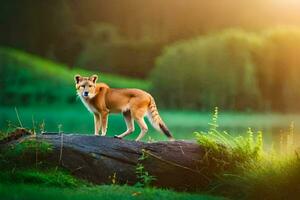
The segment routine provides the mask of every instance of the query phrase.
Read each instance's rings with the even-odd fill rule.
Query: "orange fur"
[[[144,120],[144,116],[148,116],[150,121],[154,128],[165,133],[169,139],[173,140],[172,135],[159,115],[158,111],[153,98],[150,94],[142,90],[136,89],[122,89],[110,88],[106,83],[96,83],[98,76],[94,75],[90,77],[83,77],[79,75],[75,75],[74,79],[76,84],[77,93],[89,111],[94,114],[95,135],[98,135],[101,128],[102,137],[106,135],[107,125],[107,121],[109,113],[123,113],[127,127],[127,130],[123,133],[114,137],[122,138],[128,135],[134,131],[134,120],[137,122],[141,129],[140,135],[136,138],[136,141],[142,139],[148,130],[147,125]]]

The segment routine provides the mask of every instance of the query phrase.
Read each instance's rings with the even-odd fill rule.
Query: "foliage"
[[[60,65],[56,63],[42,59],[38,57],[12,49],[0,48],[0,77],[4,86],[0,95],[0,105],[23,105],[21,106],[29,105],[42,105],[59,104],[63,105],[68,104],[74,104],[76,97],[74,85],[74,74],[90,75],[96,72],[85,71],[80,69],[67,69],[66,66]],[[123,77],[100,73],[99,80],[104,82],[113,87],[138,87],[142,89],[146,89],[150,86],[147,82],[134,79],[128,79]]]
[[[118,30],[113,25],[100,23],[101,24],[92,24],[88,29],[85,38],[86,38],[83,42],[83,48],[76,60],[76,65],[82,66],[86,69],[97,70],[104,72],[119,74],[135,77],[146,77],[154,64],[154,60],[159,54],[163,44],[146,39],[142,40],[130,40],[121,36]]]
[[[9,147],[0,153],[4,156],[5,159],[6,157],[10,159],[14,158],[23,157],[21,156],[27,153],[31,153],[37,151],[37,149],[40,154],[46,154],[52,151],[52,145],[44,141],[38,141],[33,138],[31,139],[26,139],[23,141]]]
[[[292,123],[284,145],[285,147],[283,152],[267,151],[263,147],[262,131],[257,133],[255,138],[253,131],[249,128],[245,136],[233,137],[228,132],[219,132],[218,117],[218,110],[216,107],[210,124],[210,129],[206,132],[197,133],[197,140],[200,145],[206,148],[208,152],[208,156],[212,156],[216,152],[225,156],[230,167],[218,173],[208,190],[210,193],[227,196],[236,199],[264,199],[268,200],[291,199],[297,199],[299,195],[300,175],[300,161],[298,153],[293,144],[293,123]]]
[[[8,200],[37,200],[41,199],[48,200],[54,200],[58,198],[62,200],[80,200],[87,199],[94,200],[98,199],[105,200],[112,200],[119,199],[126,200],[163,199],[186,200],[220,200],[225,199],[220,197],[215,197],[208,195],[204,195],[184,193],[180,193],[172,191],[160,189],[148,188],[141,188],[126,186],[108,186],[108,185],[89,187],[78,187],[75,189],[70,189],[55,187],[44,187],[32,185],[26,185],[20,184],[14,185],[0,184],[0,192],[1,198]]]
[[[263,102],[263,106],[274,111],[299,111],[300,107],[298,103],[300,99],[300,94],[298,89],[300,85],[300,83],[297,75],[299,72],[300,59],[298,53],[300,50],[300,31],[299,27],[282,27],[268,30],[262,32],[262,36],[264,40],[261,54],[259,56],[257,67],[259,86],[260,84],[260,92],[264,100]]]
[[[151,183],[157,179],[154,176],[150,175],[148,171],[146,171],[143,165],[144,164],[139,163],[138,165],[137,163],[136,170],[136,174],[139,181],[134,185],[137,187],[147,187],[151,186]]]
[[[81,186],[86,184],[88,184],[75,178],[67,172],[63,170],[56,168],[55,170],[55,168],[44,170],[33,168],[32,169],[28,168],[26,169],[19,169],[8,171],[10,170],[1,171],[0,174],[1,178],[0,180],[0,184],[2,183],[11,184],[36,184],[45,186],[64,187],[76,187]]]
[[[212,153],[223,154],[227,155],[229,158],[229,162],[233,167],[242,165],[248,162],[255,161],[259,160],[262,156],[263,152],[263,143],[262,132],[258,131],[255,139],[253,131],[249,128],[246,135],[235,137],[231,135],[225,131],[221,132],[218,129],[218,108],[216,107],[211,121],[209,131],[205,132],[196,133],[196,138],[198,143]]]
[[[86,183],[78,180],[72,176],[66,171],[63,170],[57,166],[51,166],[47,163],[43,163],[43,158],[49,155],[52,150],[52,145],[47,142],[37,140],[33,137],[29,136],[29,138],[26,138],[16,143],[8,145],[2,147],[0,151],[0,184],[4,183],[11,184],[17,184],[21,183],[32,184],[36,184],[48,186],[65,187],[73,187],[81,185],[85,185]]]
[[[207,109],[216,106],[221,106],[222,108],[233,109],[243,108],[247,107],[256,108],[257,103],[260,99],[257,82],[255,76],[256,72],[254,58],[261,45],[261,39],[254,34],[245,32],[240,30],[229,30],[216,34],[212,34],[181,42],[176,43],[166,48],[163,54],[157,60],[156,66],[152,74],[151,79],[153,82],[153,91],[163,104],[175,107],[200,108]],[[166,75],[172,73],[171,77]]]
[[[298,55],[300,40],[300,29],[292,27],[283,27],[256,32],[243,31],[238,29],[227,30],[217,33],[209,34],[192,39],[176,43],[167,47],[161,56],[157,59],[156,66],[152,73],[151,78],[153,85],[153,92],[165,106],[177,108],[179,107],[192,108],[207,110],[215,106],[230,110],[286,111],[299,111],[300,109],[297,103],[300,99],[300,94],[298,90],[300,82],[297,76],[299,72],[300,59]],[[171,72],[173,76],[168,76]]]
[[[15,169],[12,172],[16,170],[28,169],[29,168],[46,169],[49,167],[46,163],[42,162],[43,158],[47,156],[52,150],[52,145],[47,142],[43,141],[39,141],[34,138],[29,136],[30,137],[20,141],[14,144],[5,146],[0,149],[0,168],[3,173],[9,173],[11,169]]]
[[[135,185],[137,187],[147,187],[151,186],[151,183],[156,180],[155,176],[150,175],[148,171],[146,171],[144,165],[142,163],[138,163],[136,167],[136,174],[138,181]],[[138,159],[140,162],[145,160],[148,159],[149,155],[147,153],[143,148],[141,157]]]
[[[258,161],[253,161],[249,162],[245,165],[240,166],[236,171],[228,173],[224,173],[217,182],[213,190],[213,193],[229,196],[235,199],[264,199],[269,200],[292,199],[298,199],[300,194],[299,189],[300,181],[300,162],[299,157],[292,155],[287,155],[281,156],[277,154],[269,155]]]

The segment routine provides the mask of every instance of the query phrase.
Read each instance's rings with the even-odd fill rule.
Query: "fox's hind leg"
[[[140,140],[144,137],[148,130],[147,124],[145,122],[143,117],[139,119],[136,119],[137,122],[141,130],[140,134],[139,135],[136,139],[135,141],[139,141]]]
[[[148,130],[147,124],[145,123],[144,118],[146,111],[146,109],[142,108],[138,109],[133,113],[134,120],[135,119],[139,126],[141,131],[140,132],[139,136],[137,137],[135,141],[139,141],[140,140],[144,137]]]
[[[119,138],[120,139],[132,133],[133,131],[134,133],[134,122],[132,117],[131,114],[130,110],[126,110],[128,111],[123,112],[123,115],[126,123],[127,129],[125,132],[119,135],[115,135],[115,138]]]
[[[138,124],[141,130],[139,136],[137,137],[135,141],[139,141],[140,140],[144,137],[148,130],[147,124],[145,123],[144,118],[145,115],[147,111],[147,106],[149,102],[145,101],[140,101],[132,105],[132,110],[131,108],[132,114],[132,115],[134,119]]]

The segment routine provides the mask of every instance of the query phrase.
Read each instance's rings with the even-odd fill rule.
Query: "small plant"
[[[142,163],[138,163],[136,167],[136,173],[138,181],[135,186],[140,187],[147,187],[151,186],[151,183],[156,180],[155,176],[150,175],[149,172],[145,170],[144,165]],[[137,160],[142,161],[143,161],[147,159],[148,157],[147,151],[143,149],[142,150],[142,154],[140,158]]]
[[[212,119],[210,123],[207,123],[210,125],[210,129],[208,129],[212,132],[217,131],[218,126],[219,128],[218,121],[218,107],[215,107],[214,112],[212,116]]]
[[[42,123],[39,124],[39,128],[41,133],[44,133],[45,131],[45,122],[43,119]]]
[[[156,141],[155,139],[154,139],[150,136],[149,135],[147,142],[148,143],[152,143]]]
[[[117,180],[116,172],[114,172],[112,176],[109,176],[110,181],[111,179],[111,184],[114,185],[116,185],[118,183]]]
[[[23,125],[20,119],[18,111],[16,107],[15,108],[16,115],[19,123],[19,125],[22,129],[23,127]]]
[[[149,156],[147,153],[148,152],[144,149],[142,149],[142,155],[137,159],[140,161],[146,160]]]
[[[32,116],[32,131],[35,136],[36,134],[36,126],[35,121],[33,115]]]
[[[135,186],[140,187],[147,187],[151,186],[151,183],[157,179],[154,176],[150,175],[148,171],[146,171],[143,165],[144,164],[139,163],[138,165],[137,163],[136,170],[136,174],[139,181]]]

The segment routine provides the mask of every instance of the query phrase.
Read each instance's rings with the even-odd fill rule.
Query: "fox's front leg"
[[[101,117],[98,113],[94,113],[94,133],[95,135],[99,135],[99,131],[101,126]]]
[[[108,116],[108,112],[102,112],[101,114],[102,128],[102,132],[101,136],[105,136],[107,131],[107,126]]]

